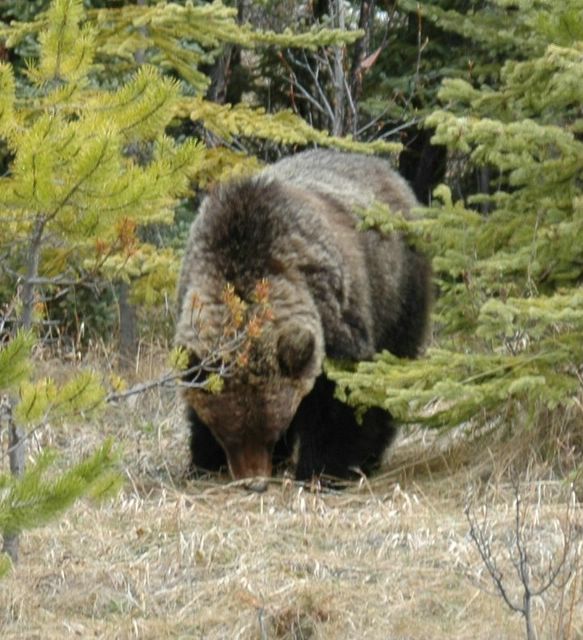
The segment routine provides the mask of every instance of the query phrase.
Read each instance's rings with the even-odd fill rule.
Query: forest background
[[[0,6],[0,375],[4,471],[1,478],[0,523],[6,554],[16,560],[21,532],[50,521],[84,494],[107,499],[125,485],[135,448],[148,448],[161,432],[152,415],[138,415],[133,391],[155,392],[161,405],[173,403],[176,356],[171,354],[175,282],[187,231],[203,191],[219,180],[256,170],[262,164],[315,145],[385,155],[409,181],[423,206],[419,220],[411,222],[381,208],[363,213],[363,225],[404,233],[432,257],[438,295],[434,311],[434,335],[425,357],[411,363],[384,353],[347,371],[330,362],[327,373],[337,381],[340,397],[357,407],[383,406],[419,434],[440,433],[448,462],[482,470],[482,456],[493,458],[496,481],[536,476],[569,488],[565,505],[581,492],[581,408],[583,224],[582,168],[583,4],[581,0],[410,1],[209,3],[6,0]],[[172,485],[185,486],[171,446],[160,455]],[[303,608],[316,631],[330,620],[311,602]],[[157,467],[147,481],[167,489],[169,480]],[[304,628],[280,614],[285,633]],[[72,447],[77,431],[84,447]],[[569,597],[581,598],[580,583]],[[528,622],[530,609],[518,613]]]

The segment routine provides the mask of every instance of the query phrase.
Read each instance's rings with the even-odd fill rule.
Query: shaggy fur
[[[205,198],[190,234],[179,283],[178,299],[181,306],[175,341],[188,350],[192,363],[205,356],[220,335],[225,311],[221,295],[228,282],[243,300],[249,300],[258,280],[268,278],[274,319],[261,335],[248,368],[225,380],[224,390],[218,396],[193,388],[184,393],[190,409],[192,470],[216,470],[227,464],[234,477],[269,476],[273,459],[297,449],[296,478],[303,479],[322,473],[342,477],[349,476],[351,467],[373,468],[395,435],[395,427],[388,412],[371,408],[358,425],[352,409],[333,398],[334,385],[321,374],[324,356],[355,361],[369,358],[384,348],[401,357],[416,357],[425,337],[430,303],[430,269],[425,258],[407,245],[399,235],[384,236],[372,230],[359,233],[354,209],[381,201],[406,215],[417,203],[408,185],[379,158],[325,151],[310,151],[282,160],[253,177],[222,185]],[[193,329],[191,303],[193,295],[202,303],[199,330]]]

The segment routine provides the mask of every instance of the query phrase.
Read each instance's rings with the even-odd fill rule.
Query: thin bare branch
[[[475,516],[471,508],[468,504],[465,509],[465,514],[470,526],[469,534],[476,547],[481,558],[499,593],[507,605],[512,611],[523,614],[523,609],[512,601],[503,583],[503,575],[498,568],[489,543],[486,537],[486,532],[487,524],[485,515],[483,524],[479,525]]]

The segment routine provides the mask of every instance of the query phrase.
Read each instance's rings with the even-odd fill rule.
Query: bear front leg
[[[307,480],[323,474],[339,478],[359,477],[353,470],[356,466],[366,473],[378,466],[384,452],[396,435],[397,430],[389,413],[378,408],[371,408],[365,413],[361,425],[357,421],[353,409],[333,397],[335,384],[322,375],[316,381],[314,388],[302,402],[292,423],[292,428],[296,430],[299,440],[299,456],[296,467],[296,480]]]
[[[191,462],[189,472],[190,478],[195,478],[207,472],[217,472],[227,467],[227,461],[225,452],[206,425],[202,422],[192,407],[188,407],[188,418],[190,429],[190,440]]]

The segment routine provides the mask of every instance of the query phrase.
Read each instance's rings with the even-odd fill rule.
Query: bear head
[[[234,479],[254,478],[271,476],[273,451],[276,443],[286,432],[302,399],[310,392],[322,366],[323,350],[319,347],[322,338],[315,332],[293,320],[278,328],[277,325],[265,327],[261,335],[252,342],[244,365],[236,365],[230,371],[227,365],[220,392],[214,393],[199,384],[187,387],[184,393],[186,400],[209,429],[226,453],[230,473]],[[204,358],[189,348],[189,368],[195,371]],[[196,382],[203,380],[199,372]]]

